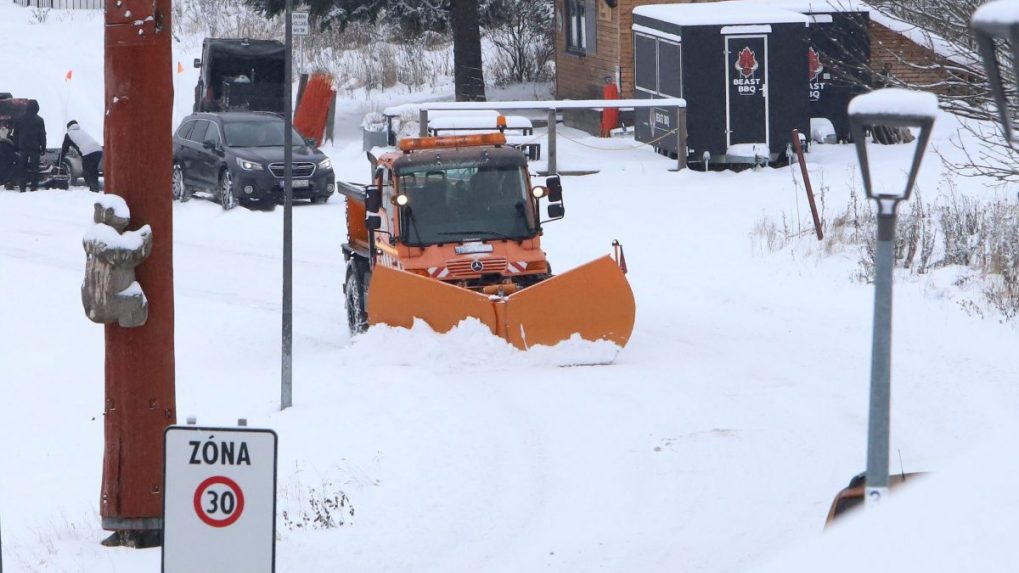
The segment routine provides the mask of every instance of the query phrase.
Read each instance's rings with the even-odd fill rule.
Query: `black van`
[[[207,38],[203,41],[202,58],[194,60],[194,67],[202,69],[195,90],[194,112],[219,111],[268,111],[282,114],[284,110],[285,50],[283,43],[273,40]]]

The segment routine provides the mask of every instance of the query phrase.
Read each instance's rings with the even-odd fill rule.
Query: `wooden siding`
[[[591,54],[580,54],[568,52],[566,48],[566,17],[565,6],[566,0],[555,0],[556,95],[558,99],[601,99],[603,91],[604,77],[615,79],[619,57],[618,22],[619,7],[611,10],[612,18],[609,22],[598,18],[598,10],[588,11],[588,17],[597,19],[596,51]],[[596,0],[601,4],[603,0]]]

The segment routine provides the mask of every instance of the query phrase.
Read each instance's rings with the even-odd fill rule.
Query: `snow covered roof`
[[[633,14],[681,26],[714,25],[774,24],[785,23],[801,23],[805,25],[810,22],[809,18],[798,12],[744,1],[715,2],[700,4],[668,4],[648,5],[635,7]]]
[[[977,55],[932,33],[917,26],[903,21],[872,8],[869,13],[871,21],[881,25],[946,59],[962,65],[979,66],[980,61]]]
[[[665,4],[641,6],[634,9],[634,14],[682,26],[699,25],[725,25],[812,22],[806,14],[823,14],[843,12],[868,12],[871,21],[883,26],[946,59],[961,65],[978,66],[980,58],[935,34],[881,12],[860,0],[730,0],[698,4]],[[1005,20],[1014,15],[1019,22],[1019,9],[1015,0],[997,0],[983,6],[989,6],[982,17],[994,21]],[[990,6],[1001,2],[1003,7]]]
[[[744,2],[786,10],[790,10],[803,14],[827,14],[845,12],[869,12],[872,8],[859,0],[743,0]]]

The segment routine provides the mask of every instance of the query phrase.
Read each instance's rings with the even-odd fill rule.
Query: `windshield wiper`
[[[420,233],[417,227],[416,221],[412,207],[408,206],[404,208],[408,219],[410,223],[409,228],[413,230],[414,233],[417,237],[417,242],[421,244],[421,238]]]

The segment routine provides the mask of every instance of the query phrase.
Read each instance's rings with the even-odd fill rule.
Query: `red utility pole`
[[[103,528],[115,532],[104,544],[142,547],[157,544],[162,525],[163,433],[166,426],[175,423],[172,228],[171,174],[172,162],[172,103],[171,0],[107,0],[105,16],[105,192],[121,196],[130,208],[132,230],[148,223],[153,231],[153,247],[150,257],[136,268],[136,276],[149,301],[148,320],[141,328],[123,328],[115,324],[105,326],[105,441],[100,506]]]

